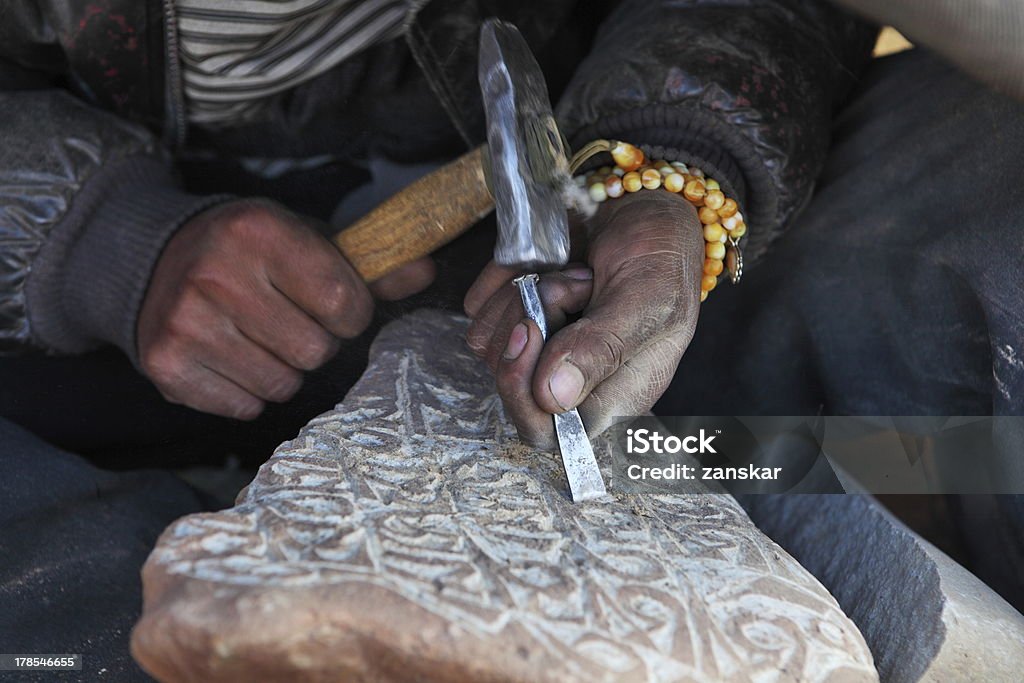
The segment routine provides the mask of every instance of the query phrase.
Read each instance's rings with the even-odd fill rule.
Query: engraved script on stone
[[[296,439],[281,446],[230,510],[184,517],[165,531],[144,569],[144,613],[133,634],[133,654],[160,681],[877,681],[865,641],[826,590],[788,555],[756,529],[733,499],[725,494],[633,496],[612,493],[597,502],[572,504],[557,457],[519,445],[486,369],[463,347],[464,319],[423,310],[388,326],[375,342],[368,370],[339,407],[309,422]],[[598,461],[608,464],[608,442],[597,439]]]

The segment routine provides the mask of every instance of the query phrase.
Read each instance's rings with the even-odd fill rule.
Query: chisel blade
[[[573,501],[578,502],[595,499],[607,494],[604,481],[593,450],[578,410],[573,409],[564,413],[554,415],[554,424],[563,465]],[[527,316],[537,324],[545,341],[547,337],[546,320],[537,288],[538,274],[529,274],[518,277],[514,281],[519,290]]]

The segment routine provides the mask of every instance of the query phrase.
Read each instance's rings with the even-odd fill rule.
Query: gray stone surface
[[[733,498],[720,494],[629,497],[612,493],[599,501],[573,505],[557,457],[521,447],[504,415],[487,369],[464,349],[462,318],[422,311],[387,327],[374,344],[369,370],[337,408],[313,420],[294,440],[281,446],[230,510],[181,518],[165,532],[144,568],[145,611],[133,634],[133,654],[161,681],[875,681],[877,677],[864,639],[829,594],[799,564],[756,529]],[[608,443],[599,439],[594,446],[603,465],[608,463]]]
[[[748,496],[742,501],[759,527],[784,547],[829,588],[849,616],[856,622],[871,648],[881,680],[892,683],[969,681],[1016,682],[1024,679],[1024,617],[968,571],[895,519],[870,495],[840,495]]]

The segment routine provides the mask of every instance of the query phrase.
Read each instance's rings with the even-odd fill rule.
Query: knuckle
[[[204,263],[199,263],[188,271],[183,278],[182,292],[178,300],[178,306],[193,306],[200,293],[204,293],[216,296],[224,292],[228,289],[225,276],[220,269],[213,265],[208,265]]]
[[[202,305],[198,302],[199,297],[183,293],[171,307],[168,315],[163,324],[163,337],[166,344],[173,344],[186,345],[192,340],[200,339],[205,328],[203,324]]]
[[[353,310],[353,293],[349,284],[341,277],[336,277],[324,283],[321,295],[322,316],[333,323],[343,323],[349,315],[358,312]]]
[[[487,352],[487,347],[480,335],[467,333],[465,339],[467,346],[471,352],[479,358],[483,358]]]
[[[275,213],[270,202],[256,199],[250,199],[232,203],[225,211],[218,222],[221,232],[230,237],[240,239],[248,239],[264,230],[270,225],[277,224]]]
[[[493,326],[480,319],[473,321],[466,333],[465,337],[468,348],[476,355],[482,359],[488,354],[488,343],[494,332]]]
[[[351,287],[344,276],[339,273],[333,277],[325,281],[322,293],[324,305],[327,312],[332,315],[339,317],[343,316],[346,312],[352,300],[352,294]]]
[[[606,327],[600,328],[590,324],[588,329],[577,337],[578,347],[570,354],[573,359],[584,361],[580,368],[586,377],[589,368],[583,365],[596,366],[597,370],[604,375],[621,366],[625,359],[627,351],[627,345],[625,341],[618,333]]]
[[[185,364],[184,355],[178,352],[175,345],[166,340],[162,340],[150,346],[140,354],[140,363],[146,375],[164,391],[170,391],[180,383]]]

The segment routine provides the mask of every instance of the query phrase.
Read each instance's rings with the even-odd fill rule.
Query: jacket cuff
[[[745,239],[746,249],[759,256],[776,233],[774,218],[779,210],[777,193],[770,172],[747,137],[735,127],[711,112],[696,108],[655,104],[618,112],[573,132],[569,141],[572,148],[576,149],[591,140],[599,138],[621,140],[641,148],[648,159],[664,159],[698,167],[720,183],[725,194],[736,199],[748,225],[753,226]],[[586,167],[606,165],[607,161],[599,158]]]
[[[151,275],[163,248],[176,230],[197,213],[229,198],[224,196],[196,197],[176,188],[171,171],[157,159],[139,157],[124,160],[100,171],[88,181],[37,257],[26,287],[28,308],[36,343],[54,352],[79,353],[109,342],[121,348],[137,367],[136,322]]]

